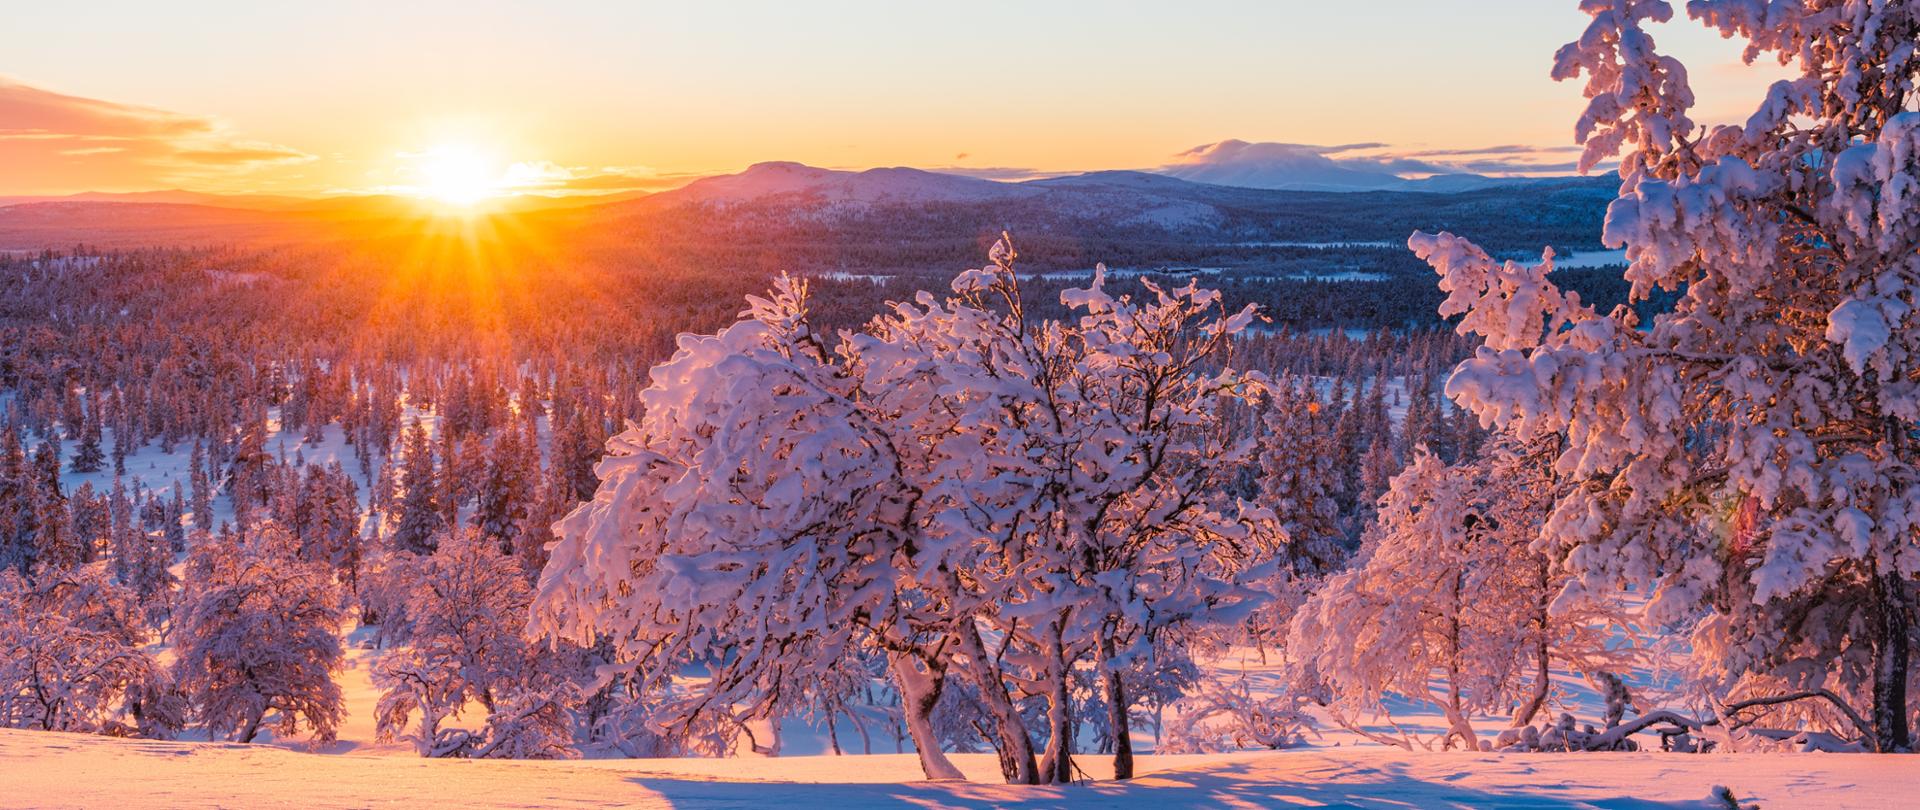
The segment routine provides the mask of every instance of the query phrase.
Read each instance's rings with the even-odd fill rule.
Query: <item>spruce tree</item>
[[[80,440],[74,451],[70,464],[71,471],[78,473],[93,473],[102,469],[106,459],[102,444],[102,430],[98,404],[86,414],[80,432]]]
[[[407,430],[405,452],[400,485],[403,489],[398,510],[398,520],[392,538],[394,548],[416,554],[430,554],[437,547],[437,536],[444,526],[436,499],[436,489],[434,485],[434,459],[431,443],[423,426],[416,418]]]

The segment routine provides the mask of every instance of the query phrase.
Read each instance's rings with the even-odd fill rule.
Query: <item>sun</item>
[[[419,196],[455,206],[470,206],[503,193],[503,175],[484,151],[466,144],[442,144],[417,154],[415,193]]]

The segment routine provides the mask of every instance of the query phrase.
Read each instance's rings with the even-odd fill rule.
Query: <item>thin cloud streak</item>
[[[311,162],[315,156],[288,146],[236,138],[216,119],[144,106],[63,94],[0,76],[0,143],[0,165],[7,166],[9,190],[72,190],[76,188],[148,188],[185,184],[214,185],[229,183],[258,168]]]

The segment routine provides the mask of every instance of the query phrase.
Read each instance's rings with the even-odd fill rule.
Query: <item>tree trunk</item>
[[[1903,582],[1896,576],[1878,575],[1874,581],[1876,610],[1874,615],[1875,657],[1871,724],[1874,732],[1873,750],[1885,753],[1907,750],[1910,744],[1907,707],[1907,687],[1909,663],[1909,624]]]
[[[1535,643],[1536,672],[1533,693],[1526,702],[1516,709],[1510,726],[1516,728],[1530,724],[1535,716],[1544,708],[1550,686],[1550,665],[1548,600],[1553,596],[1549,591],[1551,573],[1548,561],[1543,555],[1538,561],[1536,586],[1539,590],[1534,619],[1536,636]]]
[[[1450,617],[1447,638],[1449,658],[1447,672],[1448,699],[1444,711],[1451,727],[1443,744],[1443,750],[1452,750],[1457,740],[1465,750],[1478,751],[1477,740],[1463,707],[1462,694],[1460,687],[1463,651],[1461,615],[1464,611],[1464,580],[1462,574],[1456,573],[1453,580],[1453,611]]]
[[[251,714],[236,737],[236,741],[244,743],[251,743],[256,735],[259,727],[263,721],[264,708]]]
[[[956,631],[961,650],[969,661],[962,669],[974,685],[995,726],[993,732],[1003,777],[1009,784],[1039,784],[1039,776],[1032,741],[1019,714],[1008,693],[999,668],[988,655],[977,628],[971,621],[962,621]]]
[[[1069,672],[1066,664],[1060,625],[1055,625],[1052,629],[1049,669],[1049,735],[1040,767],[1042,783],[1060,784],[1072,782],[1071,744],[1072,740],[1071,704],[1068,686]]]
[[[925,775],[930,780],[965,780],[964,776],[945,755],[933,727],[931,716],[944,687],[944,672],[927,665],[922,672],[922,662],[910,656],[895,653],[889,656],[896,683],[900,690],[904,717]]]
[[[1101,641],[1107,661],[1102,668],[1108,708],[1109,725],[1113,737],[1114,757],[1114,780],[1130,780],[1134,774],[1134,763],[1130,736],[1128,700],[1121,675],[1117,667],[1111,663],[1112,643],[1110,639]]]

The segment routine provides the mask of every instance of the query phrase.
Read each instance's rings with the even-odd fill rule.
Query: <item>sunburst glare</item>
[[[415,196],[450,205],[467,207],[504,193],[503,175],[496,162],[486,151],[467,144],[442,144],[411,156],[417,161],[413,168],[415,183],[408,189]]]

